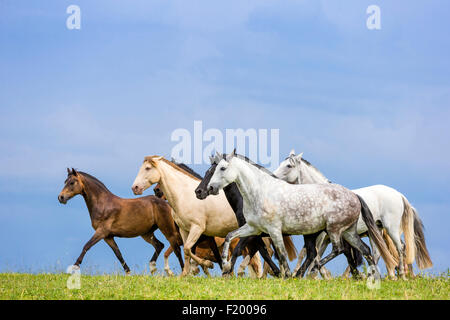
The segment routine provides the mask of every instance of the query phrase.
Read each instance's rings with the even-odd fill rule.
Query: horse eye
[[[149,171],[150,169],[150,167],[146,167],[145,170]]]
[[[292,168],[292,165],[288,164],[287,166],[288,168]]]
[[[219,170],[225,171],[226,169],[226,167],[221,167],[221,169]]]
[[[74,185],[76,183],[72,181],[70,184],[70,185]]]

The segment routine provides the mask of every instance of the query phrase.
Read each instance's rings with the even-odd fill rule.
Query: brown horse
[[[58,197],[59,202],[65,204],[74,196],[81,194],[85,200],[95,232],[93,236],[85,245],[82,252],[76,261],[74,266],[79,266],[82,262],[84,256],[89,249],[99,241],[103,239],[111,247],[127,274],[131,271],[125,262],[113,237],[131,238],[139,236],[155,247],[156,251],[150,262],[151,271],[159,254],[164,246],[153,234],[158,227],[169,242],[171,246],[167,251],[174,251],[183,270],[184,265],[180,248],[183,243],[180,235],[172,217],[172,209],[165,201],[153,196],[147,196],[134,199],[123,199],[111,193],[102,182],[90,175],[73,169],[67,169],[68,174],[64,187]],[[166,260],[166,272],[172,273],[167,270],[168,264]]]
[[[216,246],[221,254],[225,238],[215,237],[211,237],[202,235],[197,242],[191,249],[194,254],[203,259],[209,260],[216,263],[221,263],[221,259],[218,260],[211,247],[210,239],[214,239]],[[256,256],[248,261],[244,260],[246,263],[245,265],[243,261],[237,275],[243,275],[244,273],[246,264],[249,264],[250,266],[250,274],[256,277],[260,277],[262,273],[262,266],[258,256]],[[153,190],[155,195],[159,198],[166,200],[166,198],[158,183]],[[198,265],[192,259],[190,272],[194,275],[199,273]],[[229,254],[233,252],[239,241],[239,239],[234,239],[230,244]],[[177,165],[197,176],[198,174],[184,164],[177,163]],[[241,254],[246,258],[249,254],[249,253],[246,247]],[[210,275],[207,267],[201,266],[205,274]],[[165,257],[171,254],[171,247],[164,253]]]

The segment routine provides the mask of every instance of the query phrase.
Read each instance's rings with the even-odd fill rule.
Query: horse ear
[[[211,166],[213,163],[214,165],[215,160],[216,159],[212,156],[209,156]]]
[[[68,175],[72,174],[71,173],[71,171],[68,167],[67,170]]]
[[[72,169],[72,175],[77,176],[77,173],[75,169],[73,167]]]
[[[226,157],[226,161],[228,162],[229,161],[234,157],[236,156],[236,148],[234,148],[233,152]]]
[[[289,157],[294,156],[295,156],[295,151],[293,148],[290,152]]]
[[[303,152],[299,154],[299,155],[295,157],[295,159],[299,164],[301,162],[303,154]]]

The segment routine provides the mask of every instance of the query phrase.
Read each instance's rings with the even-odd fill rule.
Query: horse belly
[[[310,234],[326,229],[326,221],[323,216],[314,216],[297,214],[293,216],[289,217],[283,219],[282,232],[286,234]]]

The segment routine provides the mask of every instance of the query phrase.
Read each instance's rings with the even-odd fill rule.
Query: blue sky
[[[193,130],[193,120],[202,120],[204,128],[280,129],[280,159],[294,147],[333,181],[352,188],[381,183],[395,188],[404,194],[417,209],[425,224],[427,241],[435,266],[431,272],[443,272],[449,267],[450,181],[449,143],[450,97],[450,40],[448,36],[450,4],[445,1],[267,1],[32,1],[2,1],[0,8],[0,156],[0,271],[60,271],[72,264],[93,232],[83,200],[79,196],[64,206],[57,201],[69,165],[99,177],[116,195],[132,198],[131,185],[144,156],[154,154],[169,156],[173,145],[169,135],[177,128]],[[154,250],[141,239],[117,239],[124,257],[132,269],[142,272]],[[121,270],[107,244],[99,243],[88,252],[83,263],[84,271],[108,272]],[[368,30],[366,8],[373,3],[381,7],[381,30]],[[72,3],[81,7],[81,30],[68,30],[66,9]],[[344,271],[345,259],[341,256],[329,265],[334,272]],[[208,165],[196,165],[195,169],[202,174]],[[180,271],[176,259],[171,257],[173,270]],[[303,240],[296,238],[299,249]],[[157,266],[162,267],[162,255]]]

